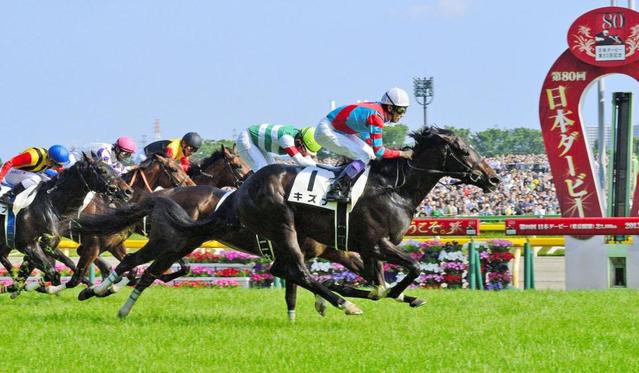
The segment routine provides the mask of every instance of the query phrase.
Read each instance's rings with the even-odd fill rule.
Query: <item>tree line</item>
[[[451,130],[471,144],[483,156],[492,156],[508,154],[544,154],[545,150],[540,129],[520,128],[504,129],[495,127],[479,131],[473,131],[469,129],[450,126],[443,127]],[[387,125],[384,130],[384,145],[393,148],[400,148],[410,144],[409,129],[405,124]],[[232,147],[235,141],[226,139],[224,140],[205,140],[203,145],[193,158],[200,159],[209,155],[214,151],[220,149],[221,145]],[[318,155],[321,160],[331,155],[323,149]]]
[[[478,152],[484,156],[492,156],[508,154],[544,154],[545,150],[540,129],[520,128],[504,129],[495,127],[479,131],[472,131],[466,128],[458,128],[451,126],[445,126],[444,128],[451,130],[471,144]],[[402,124],[395,125],[386,127],[384,131],[384,142],[386,146],[398,148],[407,143],[408,127]]]

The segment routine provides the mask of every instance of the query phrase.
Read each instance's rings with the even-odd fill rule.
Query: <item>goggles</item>
[[[401,115],[405,114],[407,110],[407,107],[398,106],[394,106],[393,109],[394,113]]]

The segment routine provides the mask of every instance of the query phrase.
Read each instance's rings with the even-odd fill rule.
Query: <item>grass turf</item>
[[[609,370],[636,371],[639,367],[639,341],[637,334],[639,299],[637,291],[623,290],[570,292],[552,291],[513,291],[493,292],[413,290],[409,292],[427,300],[427,304],[417,310],[390,300],[378,302],[354,300],[365,312],[363,316],[347,316],[333,307],[324,319],[314,312],[312,296],[304,291],[299,293],[297,323],[287,322],[282,290],[211,289],[173,289],[154,287],[144,293],[127,319],[119,320],[115,315],[128,293],[82,302],[76,300],[77,290],[68,290],[59,297],[27,292],[14,301],[4,294],[0,298],[0,344],[2,353],[0,371],[89,371],[93,372],[146,371],[160,372],[205,371],[341,372],[348,371],[501,371],[596,371]]]

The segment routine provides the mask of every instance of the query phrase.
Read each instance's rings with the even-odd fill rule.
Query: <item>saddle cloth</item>
[[[5,216],[4,221],[4,230],[5,244],[11,248],[15,248],[16,221],[16,217],[19,211],[29,206],[35,198],[39,184],[34,184],[17,195],[12,207],[4,203],[0,203],[0,215]],[[2,195],[9,191],[11,188],[5,185],[0,185],[0,195]]]
[[[325,198],[327,192],[334,178],[336,177],[335,173],[322,168],[312,167],[305,167],[296,177],[288,197],[288,201],[298,203],[306,204],[331,210],[336,210],[338,205],[334,202],[327,202]],[[358,200],[361,196],[365,188],[369,173],[371,167],[367,167],[354,184],[351,189],[351,201],[349,211],[352,211]]]
[[[12,209],[14,214],[17,215],[19,211],[27,207],[32,203],[35,198],[37,194],[37,189],[40,184],[39,183],[31,186],[27,188],[16,196]],[[0,184],[0,197],[12,189],[5,184]]]

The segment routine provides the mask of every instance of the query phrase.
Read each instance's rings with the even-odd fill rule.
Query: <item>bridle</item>
[[[239,188],[249,174],[249,173],[243,176],[240,173],[241,166],[234,166],[226,155],[227,154],[223,154],[222,159],[223,157],[224,167],[228,169],[233,177],[233,181],[234,187]],[[215,180],[215,175],[209,173],[205,171],[200,168],[199,170],[200,174],[213,180]],[[233,156],[237,158],[237,155]]]
[[[443,163],[440,169],[431,169],[423,168],[413,165],[410,160],[406,160],[406,164],[410,169],[428,174],[446,176],[462,179],[467,178],[474,183],[478,182],[482,176],[481,172],[473,170],[472,167],[463,162],[450,148],[450,144],[446,143],[442,151],[443,157]],[[404,167],[399,164],[401,158],[397,158],[398,163],[396,169],[397,170],[395,183],[393,189],[402,187],[407,182],[406,172],[404,171]],[[449,156],[451,158],[465,170],[463,171],[447,171],[448,160]],[[404,177],[400,185],[400,177]],[[400,168],[403,175],[400,176]]]
[[[75,168],[78,175],[84,187],[86,188],[87,192],[93,191],[99,193],[104,194],[111,197],[115,197],[120,190],[121,192],[121,188],[111,183],[118,177],[115,175],[110,175],[110,177],[106,177],[101,175],[96,169],[96,165],[87,164],[87,167],[93,167],[92,171],[96,176],[99,180],[102,185],[102,190],[96,190],[89,185],[79,166]],[[49,194],[58,188],[60,182],[60,178],[57,179],[53,187],[48,189],[47,192]],[[112,189],[108,188],[111,186],[115,187]]]
[[[142,167],[137,167],[133,172],[130,183],[128,183],[129,187],[133,186],[137,180],[137,176],[139,175],[143,181],[144,185],[148,192],[153,192],[153,191],[143,170],[145,170],[148,166]],[[165,164],[159,160],[156,159],[157,163],[160,165],[161,169],[169,178],[174,187],[183,186],[186,184],[187,179],[179,180],[170,172],[167,169]]]
[[[239,170],[240,168],[241,170],[241,166],[235,167],[235,166],[231,164],[230,160],[224,154],[224,163],[226,167],[230,170],[234,178],[234,181],[235,187],[239,188],[244,181],[247,175],[241,176]],[[237,158],[237,155],[233,156]]]
[[[481,172],[473,170],[472,167],[463,162],[450,148],[450,144],[446,144],[443,151],[443,163],[441,169],[425,169],[412,165],[410,160],[407,160],[406,164],[412,169],[418,171],[433,174],[439,174],[439,175],[452,177],[460,179],[467,178],[472,182],[478,182],[482,176]],[[463,171],[450,171],[446,170],[449,157],[451,158],[465,170]]]

